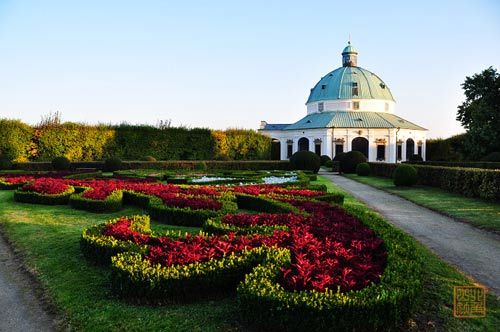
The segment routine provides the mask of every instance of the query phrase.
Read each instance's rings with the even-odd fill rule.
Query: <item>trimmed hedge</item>
[[[300,213],[299,209],[287,203],[278,201],[268,198],[263,195],[257,196],[238,193],[236,196],[237,205],[239,209],[244,209],[261,212],[272,213]]]
[[[238,235],[263,234],[269,235],[273,233],[273,231],[278,230],[288,231],[288,227],[283,225],[253,225],[245,227],[240,227],[233,225],[222,223],[221,218],[217,218],[213,219],[208,219],[203,225],[203,231],[210,234],[215,234],[220,235],[227,234],[232,232]]]
[[[209,170],[291,170],[291,165],[289,161],[276,161],[258,160],[236,161],[225,161],[207,160],[205,162]],[[140,161],[122,161],[123,169],[158,169],[177,170],[181,169],[186,170],[194,170],[199,162],[193,161],[179,160],[181,161],[160,161],[156,162]],[[47,171],[52,169],[50,162],[23,162],[13,164],[13,168],[18,170],[33,171]],[[93,168],[100,170],[104,170],[104,162],[98,161],[93,162],[71,162],[72,168]]]
[[[83,192],[81,193],[72,195],[69,200],[69,203],[72,208],[94,212],[100,213],[103,212],[115,212],[121,210],[122,204],[123,192],[120,190],[116,190],[103,200],[98,200],[90,199],[83,197]]]
[[[43,194],[35,192],[25,191],[19,189],[14,192],[14,200],[18,202],[35,204],[54,205],[66,205],[75,191],[75,187],[69,185],[69,189],[63,193],[51,195],[52,194]]]
[[[220,259],[212,259],[206,262],[198,262],[185,265],[177,265],[166,267],[159,265],[153,265],[140,254],[136,253],[121,253],[111,258],[112,262],[111,284],[113,291],[121,297],[130,298],[146,303],[167,303],[197,299],[216,294],[223,294],[232,293],[240,281],[244,279],[245,275],[251,272],[254,267],[264,262],[277,262],[287,255],[287,250],[264,247],[260,247],[250,250],[245,250],[237,254],[229,254]]]
[[[36,126],[31,126],[17,120],[0,119],[0,154],[7,154],[12,160],[21,161],[35,160],[40,161],[49,161],[58,156],[64,156],[71,160],[100,160],[113,156],[123,159],[142,159],[145,155],[154,156],[160,160],[258,160],[270,158],[271,138],[252,130],[238,129],[230,129],[223,131],[216,131],[204,128],[173,127],[166,123],[161,123],[157,126],[120,124],[116,126],[102,125],[90,125],[78,123],[61,123],[57,117]]]
[[[341,293],[333,289],[322,293],[314,291],[288,292],[279,284],[282,264],[266,264],[256,267],[237,288],[238,299],[242,320],[263,329],[282,331],[325,331],[329,330],[350,331],[362,331],[391,330],[405,321],[410,315],[421,293],[423,264],[414,247],[414,243],[410,237],[390,225],[378,215],[362,207],[349,206],[346,210],[376,232],[384,241],[388,255],[387,265],[379,283],[364,288],[360,290]]]
[[[198,227],[202,227],[205,221],[223,214],[231,213],[236,211],[237,207],[236,203],[226,200],[221,200],[223,206],[221,210],[216,211],[212,210],[200,209],[182,208],[165,205],[161,199],[156,197],[151,197],[149,202],[148,211],[153,219],[167,224],[174,225]]]
[[[500,201],[500,170],[436,166],[429,166],[418,164],[411,164],[417,171],[419,184],[440,188],[447,191],[454,192],[469,197],[477,197],[489,200]],[[399,164],[377,163],[370,163],[371,170],[373,175],[392,178],[394,171]]]
[[[102,235],[103,230],[105,229],[107,225],[115,223],[122,218],[118,218],[113,220],[87,228],[83,230],[80,242],[80,247],[84,256],[88,259],[99,264],[111,264],[111,257],[122,252],[133,252],[146,253],[147,245],[139,245],[131,241],[121,241],[109,236]],[[127,218],[132,220],[131,227],[144,234],[151,234],[150,223],[150,218],[146,215],[135,215]]]
[[[405,163],[418,165],[429,166],[439,166],[452,167],[471,168],[494,169],[500,169],[500,162],[493,162],[483,161],[479,162],[471,161],[467,162],[467,161],[454,162],[436,161],[424,161],[422,162],[402,162]]]
[[[331,203],[339,205],[342,205],[344,201],[344,195],[341,193],[330,193],[320,196],[313,197],[313,199],[320,201],[325,201],[323,202]]]

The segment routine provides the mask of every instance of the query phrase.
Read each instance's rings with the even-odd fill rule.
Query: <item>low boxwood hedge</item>
[[[379,283],[364,288],[358,291],[340,292],[336,290],[328,290],[324,293],[313,291],[289,292],[279,284],[283,264],[264,264],[255,268],[238,287],[237,294],[242,320],[261,329],[283,331],[324,331],[328,330],[349,331],[383,331],[390,330],[406,321],[419,298],[422,287],[423,261],[417,256],[413,241],[410,237],[390,225],[378,215],[362,207],[347,206],[347,211],[358,218],[383,239],[388,255],[386,267]]]
[[[54,205],[66,205],[75,191],[75,189],[73,186],[69,186],[68,190],[62,193],[58,194],[43,194],[35,192],[28,191],[24,191],[19,189],[14,192],[14,200],[18,202],[35,204]]]
[[[83,230],[80,242],[80,247],[84,257],[94,262],[101,264],[110,264],[112,256],[122,252],[134,252],[145,253],[147,246],[145,245],[139,245],[131,241],[122,241],[102,234],[107,225],[116,223],[122,218],[118,218],[113,220],[87,228]],[[134,230],[139,231],[144,234],[151,234],[150,223],[150,218],[146,215],[136,215],[136,216],[127,217],[132,221],[131,226]]]
[[[120,190],[116,190],[103,200],[99,200],[91,199],[83,197],[84,192],[77,194],[72,195],[69,200],[69,203],[72,208],[94,212],[100,213],[103,212],[115,212],[121,210],[123,203],[122,204],[123,192]]]
[[[221,210],[216,211],[212,210],[200,209],[182,208],[165,205],[161,199],[156,197],[151,197],[149,202],[148,211],[153,219],[167,224],[185,226],[198,227],[202,227],[205,221],[211,218],[215,218],[215,217],[236,211],[238,207],[235,203],[228,200],[221,200],[223,206]]]
[[[237,205],[239,209],[243,209],[261,212],[274,213],[286,213],[291,212],[296,213],[300,213],[299,209],[287,203],[274,200],[264,196],[264,195],[257,196],[239,193],[236,196]]]
[[[272,232],[276,230],[280,230],[287,231],[289,227],[282,225],[275,225],[271,226],[267,225],[253,225],[246,227],[240,227],[233,225],[227,224],[222,222],[221,218],[207,219],[203,225],[203,231],[210,234],[223,235],[223,234],[234,233],[238,235],[260,234],[264,234],[268,235],[274,233]]]
[[[216,294],[223,294],[232,293],[240,281],[259,264],[267,262],[278,262],[287,256],[287,250],[264,247],[264,246],[237,253],[228,254],[220,259],[212,259],[206,262],[199,262],[186,265],[177,265],[166,267],[159,265],[153,265],[139,253],[121,253],[111,258],[112,264],[111,283],[113,291],[119,296],[146,303],[167,303],[197,299]]]

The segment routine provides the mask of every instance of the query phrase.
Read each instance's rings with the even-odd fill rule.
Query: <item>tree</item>
[[[478,159],[494,151],[500,151],[500,75],[495,68],[490,67],[479,74],[475,74],[471,77],[466,77],[465,81],[462,85],[466,99],[458,108],[457,119],[467,131],[467,137],[465,143],[465,147],[470,159]]]

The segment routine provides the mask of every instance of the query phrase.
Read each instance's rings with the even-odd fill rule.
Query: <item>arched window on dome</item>
[[[298,140],[298,151],[309,151],[309,139],[303,137]]]
[[[358,96],[359,94],[358,87],[358,83],[356,82],[352,82],[352,96]]]

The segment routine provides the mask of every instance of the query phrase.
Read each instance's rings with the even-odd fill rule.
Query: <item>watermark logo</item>
[[[477,318],[486,316],[486,292],[484,287],[478,286],[454,286],[454,317],[461,318]]]

